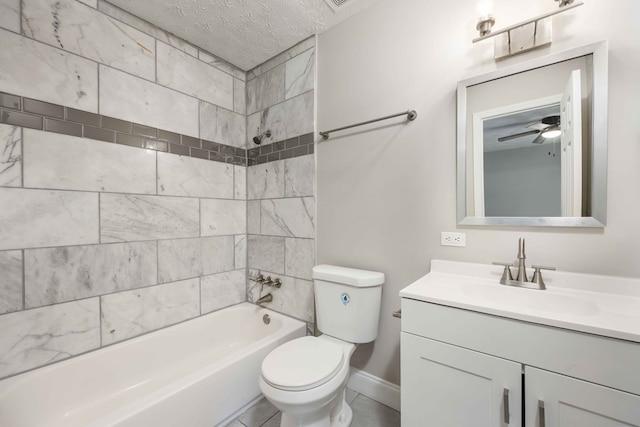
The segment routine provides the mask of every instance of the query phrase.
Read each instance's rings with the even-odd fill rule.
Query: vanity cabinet
[[[439,427],[522,427],[583,427],[640,426],[640,347],[637,343],[512,319],[403,297],[401,343],[402,427],[432,426]]]
[[[521,365],[507,360],[472,351],[403,332],[401,349],[402,359],[402,426],[488,427],[509,425],[515,427],[521,427]]]
[[[525,404],[526,426],[560,427],[565,426],[588,427],[607,427],[636,426],[640,425],[640,396],[628,393],[527,366],[525,370]]]

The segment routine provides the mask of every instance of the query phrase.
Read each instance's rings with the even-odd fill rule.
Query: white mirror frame
[[[562,227],[587,227],[602,228],[606,225],[607,173],[607,123],[608,101],[608,50],[606,41],[602,41],[500,69],[459,82],[457,89],[457,224],[463,225]],[[466,142],[467,130],[467,87],[579,57],[593,54],[592,135],[591,217],[478,217],[466,216],[467,208],[466,186],[467,178],[467,146]]]

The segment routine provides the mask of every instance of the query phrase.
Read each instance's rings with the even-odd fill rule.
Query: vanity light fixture
[[[486,36],[491,33],[491,29],[495,23],[495,17],[492,15],[486,15],[480,17],[476,26],[477,31],[478,30],[481,37]]]
[[[474,43],[490,38],[494,37],[494,57],[496,60],[508,57],[534,49],[546,46],[552,43],[552,29],[551,20],[547,19],[552,16],[583,5],[583,0],[553,0],[559,3],[559,8],[553,11],[542,14],[538,16],[494,32],[490,31],[495,22],[495,18],[491,15],[483,15],[478,21],[476,28],[479,32],[479,36],[471,41]]]

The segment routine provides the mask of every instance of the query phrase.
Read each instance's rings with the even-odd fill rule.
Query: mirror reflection
[[[601,147],[607,140],[594,141],[594,129],[602,120],[594,110],[594,93],[601,93],[602,89],[594,90],[595,82],[601,83],[601,76],[594,80],[594,54],[590,53],[497,77],[476,78],[459,84],[459,108],[464,108],[459,114],[459,154],[464,153],[464,161],[458,163],[460,179],[464,179],[463,188],[459,185],[459,224],[543,225],[585,225],[585,221],[569,222],[565,220],[556,224],[549,220],[539,221],[538,218],[587,218],[593,216],[594,194],[594,180],[606,181],[601,169],[595,177],[593,170],[594,163],[601,164],[606,158],[593,159],[594,153],[602,151]],[[586,226],[602,226],[600,220]],[[600,115],[606,115],[606,109],[599,108]],[[603,198],[597,195],[598,202]]]

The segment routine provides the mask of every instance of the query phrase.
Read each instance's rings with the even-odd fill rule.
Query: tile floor
[[[346,398],[353,411],[354,416],[351,427],[400,427],[400,413],[393,409],[377,402],[348,388]],[[281,413],[272,405],[264,398],[248,409],[226,427],[279,427],[280,423]]]

